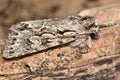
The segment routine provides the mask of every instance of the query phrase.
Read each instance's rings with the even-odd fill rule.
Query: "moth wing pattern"
[[[61,19],[55,18],[51,19],[47,19],[31,21],[27,21],[18,23],[14,25],[10,28],[10,33],[8,35],[8,40],[7,38],[5,48],[3,52],[3,57],[7,58],[11,58],[23,56],[25,55],[34,53],[40,51],[48,49],[52,47],[58,46],[64,44],[69,43],[71,42],[70,46],[75,46],[84,47],[87,43],[80,44],[85,41],[87,37],[91,37],[88,35],[81,35],[79,34],[83,34],[87,31],[85,27],[85,21],[81,22],[76,19],[80,17],[75,18],[74,15],[72,18],[71,16],[66,18]],[[90,43],[92,42],[90,41],[89,41]],[[73,41],[73,45],[72,43]],[[88,23],[88,20],[87,21]],[[79,36],[76,36],[77,35]]]

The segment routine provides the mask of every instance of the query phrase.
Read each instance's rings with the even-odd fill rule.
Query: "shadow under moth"
[[[6,40],[6,44],[4,49],[3,52],[3,57],[8,58],[13,58],[22,56],[44,50],[49,49],[49,48],[61,45],[68,43],[70,43],[67,45],[70,45],[72,47],[77,47],[80,49],[84,48],[86,45],[89,49],[92,47],[91,40],[92,39],[96,38],[98,35],[99,30],[99,26],[96,26],[94,21],[92,17],[87,17],[73,16],[69,16],[65,18],[55,18],[39,20],[29,21],[21,22],[14,25],[10,28],[10,32],[8,35],[8,39]]]

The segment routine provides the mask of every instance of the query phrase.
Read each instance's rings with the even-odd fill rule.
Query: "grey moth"
[[[39,20],[29,21],[21,22],[11,26],[10,31],[10,32],[8,35],[8,39],[6,40],[6,44],[3,53],[3,57],[8,58],[13,58],[22,56],[35,53],[41,51],[54,47],[65,44],[67,44],[72,47],[77,47],[81,49],[87,46],[90,48],[92,47],[91,40],[92,39],[97,37],[95,36],[98,36],[99,27],[97,26],[95,26],[94,19],[91,17],[87,17],[73,16],[69,16],[65,18],[55,18]]]

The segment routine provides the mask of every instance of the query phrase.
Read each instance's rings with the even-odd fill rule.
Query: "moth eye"
[[[92,33],[90,34],[91,38],[96,39],[98,39],[99,36],[98,33]]]

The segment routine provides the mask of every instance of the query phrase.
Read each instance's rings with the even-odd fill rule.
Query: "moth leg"
[[[53,50],[51,48],[49,49],[44,53],[49,56],[50,56],[50,52]]]
[[[81,53],[88,53],[92,47],[91,37],[89,36],[88,36],[85,41],[84,40],[81,44],[80,43],[78,47],[79,47]]]
[[[92,37],[88,36],[83,39],[78,39],[74,42],[70,44],[72,47],[78,47],[80,52],[81,53],[85,53],[89,52],[92,47],[91,38]]]
[[[92,47],[92,41],[90,36],[88,36],[86,42],[87,47],[88,45],[88,53]]]

